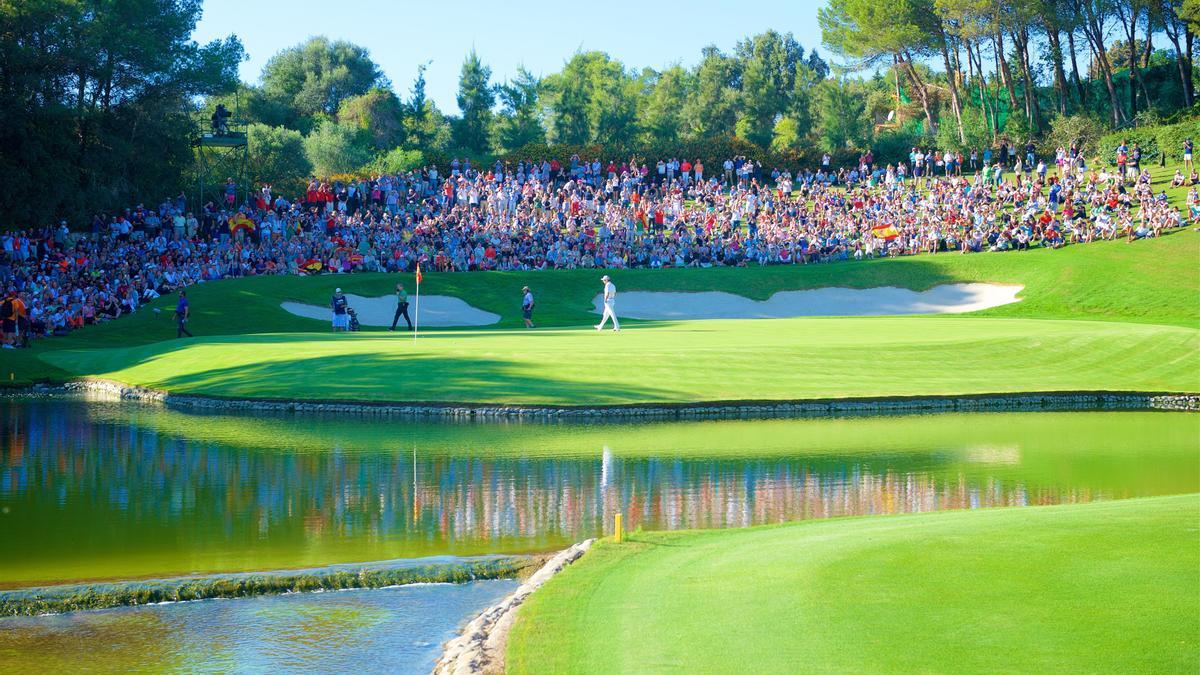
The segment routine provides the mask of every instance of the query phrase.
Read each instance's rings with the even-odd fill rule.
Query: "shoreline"
[[[0,591],[0,617],[57,614],[77,611],[222,598],[243,598],[287,593],[379,588],[420,583],[460,583],[470,581],[519,577],[529,567],[537,564],[541,556],[519,555],[486,555],[463,557],[441,556],[358,563],[340,563],[321,567],[274,571],[221,573],[121,581],[48,585]]]
[[[458,402],[403,402],[336,400],[301,400],[234,398],[195,394],[179,394],[99,379],[83,379],[60,385],[36,385],[7,390],[6,396],[83,397],[105,401],[125,401],[204,411],[299,413],[331,413],[410,418],[457,420],[564,420],[568,421],[639,420],[677,420],[791,418],[954,412],[1001,412],[1130,410],[1200,411],[1200,393],[1120,391],[1065,391],[798,399],[790,400],[747,400],[680,403],[643,403],[582,406],[525,405]]]
[[[583,556],[597,539],[593,538],[573,545],[553,556],[513,592],[496,604],[486,608],[465,625],[458,636],[444,643],[442,652],[433,669],[433,675],[467,675],[475,673],[500,673],[505,671],[505,656],[508,634],[516,618],[517,612],[526,599],[547,581]]]

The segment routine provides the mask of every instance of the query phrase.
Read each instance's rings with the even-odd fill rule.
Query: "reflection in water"
[[[276,596],[233,600],[215,600],[36,617],[0,618],[0,659],[10,672],[31,669],[36,672],[78,671],[84,663],[88,670],[111,672],[143,671],[338,672],[429,672],[443,643],[452,636],[466,619],[515,589],[517,582],[511,580],[395,587],[374,590]]]
[[[210,417],[142,409],[132,418],[76,403],[5,404],[0,435],[0,537],[10,551],[0,558],[0,586],[22,586],[37,582],[274,568],[441,554],[545,550],[609,530],[614,513],[623,512],[631,529],[736,527],[811,518],[1066,502],[1194,490],[1200,481],[1195,415],[1154,413],[1076,413],[808,421],[685,423],[652,427],[523,427],[417,425],[412,446],[385,424],[377,436],[362,435],[375,421],[357,418],[347,421]],[[699,438],[716,432],[729,436],[719,449],[704,449],[703,439],[677,446],[641,445],[643,438]],[[296,449],[269,425],[285,425],[325,450]],[[1150,428],[1161,438],[1148,456],[1129,450],[1125,439],[1144,438]],[[1079,426],[1082,418],[1092,435],[1047,433],[1044,425]],[[235,433],[241,442],[201,440]]]

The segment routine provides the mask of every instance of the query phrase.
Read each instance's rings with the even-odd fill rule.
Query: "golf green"
[[[588,405],[1048,391],[1119,390],[1200,392],[1200,331],[1190,328],[1128,323],[1038,320],[917,317],[708,321],[644,324],[616,333],[587,330],[437,332],[417,339],[398,334],[266,334],[175,340],[134,347],[50,352],[41,357],[65,371],[175,392],[245,398],[452,402],[501,404]]]
[[[635,534],[625,544],[603,542],[537,592],[523,606],[508,641],[508,672],[987,672],[1188,672],[1200,661],[1200,533],[1200,495],[1191,495],[1074,505],[843,519],[736,530]]]

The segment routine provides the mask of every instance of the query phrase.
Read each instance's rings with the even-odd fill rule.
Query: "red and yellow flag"
[[[415,274],[416,284],[418,285],[422,282],[423,276],[421,271],[419,261],[416,266],[416,270]]]
[[[898,231],[890,222],[872,227],[872,234],[875,236],[884,240],[891,240],[896,238],[900,235]]]

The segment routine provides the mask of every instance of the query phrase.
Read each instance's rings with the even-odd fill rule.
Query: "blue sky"
[[[256,84],[267,60],[281,49],[301,43],[313,34],[345,39],[367,48],[402,98],[407,97],[419,63],[432,61],[427,71],[427,93],[445,113],[458,113],[455,97],[459,68],[472,45],[493,72],[493,82],[512,77],[521,63],[536,75],[556,72],[576,50],[603,50],[629,66],[662,68],[677,62],[689,67],[697,62],[702,48],[710,43],[727,52],[743,37],[771,29],[793,33],[806,50],[816,47],[823,57],[830,57],[821,44],[816,12],[825,0],[779,2],[694,0],[690,3],[664,0],[592,2],[529,0],[481,2],[474,0],[412,2],[408,0],[377,0],[371,3],[300,0],[204,0],[204,13],[193,37],[202,43],[234,33],[240,37],[250,58],[241,67],[242,80]]]

